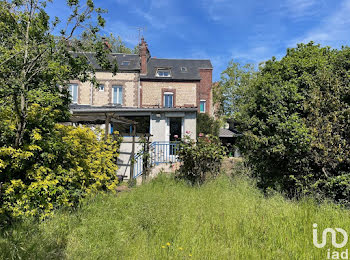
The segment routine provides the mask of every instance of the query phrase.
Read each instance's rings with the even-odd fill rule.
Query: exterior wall
[[[206,110],[204,111],[210,115],[214,114],[213,113],[213,109],[212,108],[213,104],[212,97],[212,69],[200,69],[200,74],[201,80],[198,87],[197,103],[198,111],[199,113],[200,105],[200,100],[206,100]]]
[[[117,172],[118,175],[126,175],[128,180],[130,177],[131,154],[132,148],[132,137],[124,137],[119,150],[119,156],[117,162],[117,164],[119,168]],[[139,137],[135,137],[135,154],[137,154],[142,148],[142,143],[140,143],[140,141]]]
[[[99,106],[111,104],[112,102],[112,85],[118,85],[123,87],[123,102],[122,106],[129,107],[138,107],[139,73],[118,73],[114,75],[108,72],[96,72],[97,81],[105,87],[104,91],[100,91],[92,86],[91,82],[84,82],[84,83],[74,80],[70,82],[78,84],[78,104]]]
[[[196,112],[181,112],[159,113],[153,112],[150,117],[150,129],[152,137],[150,138],[150,142],[159,141],[169,141],[169,132],[168,117],[183,117],[183,125],[182,132],[183,136],[187,131],[192,139],[196,139]],[[128,180],[130,176],[131,157],[132,145],[132,137],[124,137],[120,147],[120,150],[118,160],[118,164],[119,168],[117,172],[118,175],[126,175]],[[137,136],[135,139],[135,154],[142,150],[142,144],[138,143],[141,141]]]
[[[163,106],[163,94],[165,91],[174,92],[174,103],[176,107],[196,107],[197,88],[197,84],[192,82],[152,82],[145,81],[141,82],[142,94],[142,102],[141,100],[142,107],[148,107]]]
[[[183,117],[182,125],[183,123],[182,130],[182,138],[188,131],[188,133],[192,139],[196,139],[196,112],[188,112],[184,113],[178,112],[171,112],[167,113],[153,113],[150,118],[151,122],[150,123],[150,129],[153,141],[169,141],[169,122],[168,117]]]

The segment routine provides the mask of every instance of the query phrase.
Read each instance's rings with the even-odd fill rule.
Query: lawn
[[[327,249],[332,247],[330,242],[321,250],[314,246],[312,240],[313,223],[318,223],[319,237],[325,227],[340,227],[350,232],[349,212],[330,203],[318,205],[311,199],[305,199],[297,202],[288,200],[277,194],[266,197],[256,188],[253,181],[245,177],[237,177],[231,178],[224,175],[199,187],[191,187],[181,181],[177,181],[170,176],[161,175],[150,183],[116,195],[100,195],[85,201],[78,210],[72,213],[58,211],[53,218],[40,224],[25,223],[9,229],[0,236],[0,258],[45,259],[217,259],[327,259]],[[337,252],[344,251],[347,246]]]

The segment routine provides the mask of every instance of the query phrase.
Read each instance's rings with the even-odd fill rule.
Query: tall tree
[[[254,70],[254,66],[250,64],[242,65],[237,62],[231,60],[226,70],[221,73],[221,80],[213,86],[214,101],[217,106],[217,113],[219,116],[223,116],[227,118],[232,118],[234,114],[238,107],[236,103],[239,96],[239,92],[243,89],[247,87],[256,74],[256,71]]]
[[[135,51],[137,50],[137,46],[133,49],[128,48],[125,43],[120,36],[115,37],[112,33],[108,36],[103,36],[99,34],[93,33],[85,32],[78,37],[74,38],[71,42],[72,44],[82,50],[86,51],[95,52],[96,50],[96,46],[98,46],[98,43],[108,44],[108,48],[109,48],[111,52],[118,53],[124,53],[129,54],[136,53]]]
[[[235,118],[238,129],[245,134],[239,147],[243,153],[253,166],[262,186],[280,188],[292,195],[312,192],[318,196],[327,196],[339,202],[344,202],[350,205],[350,88],[350,47],[344,47],[340,50],[322,47],[311,42],[307,44],[299,44],[296,48],[288,49],[286,55],[279,61],[273,58],[265,63],[254,80],[239,93]]]
[[[55,111],[67,112],[68,96],[66,91],[58,86],[65,86],[71,79],[90,80],[95,81],[93,68],[87,63],[87,58],[82,55],[77,56],[72,52],[79,51],[79,48],[69,46],[69,41],[79,32],[84,30],[95,36],[105,22],[102,16],[104,10],[96,8],[92,0],[81,1],[77,0],[68,0],[67,5],[71,13],[64,23],[57,17],[51,20],[45,9],[49,1],[29,0],[15,0],[13,1],[0,1],[0,86],[1,110],[12,116],[11,121],[15,122],[16,127],[14,136],[10,132],[6,135],[8,139],[3,141],[7,144],[13,144],[15,148],[21,148],[25,137],[29,138],[31,126],[29,120],[30,112],[33,104],[50,107]],[[96,47],[98,61],[105,67],[112,66],[103,58],[107,55],[101,44]],[[59,27],[63,28],[58,36],[52,34],[51,32]],[[64,113],[56,113],[55,117],[64,116]],[[96,17],[98,21],[93,21],[92,17]],[[67,97],[62,99],[62,95]],[[5,124],[3,119],[1,124]]]

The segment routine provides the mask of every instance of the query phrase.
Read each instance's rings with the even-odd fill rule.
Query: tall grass
[[[50,259],[66,257],[68,259],[327,259],[327,249],[331,247],[330,241],[324,249],[317,249],[312,242],[312,224],[317,223],[320,234],[325,227],[340,227],[350,232],[349,212],[329,203],[318,205],[310,198],[297,202],[287,200],[278,194],[266,197],[257,189],[252,181],[244,177],[237,177],[233,179],[223,176],[200,187],[191,187],[168,176],[162,175],[150,183],[118,195],[100,195],[84,203],[79,211],[73,214],[59,213],[51,220],[37,226],[38,232],[34,232],[27,226],[17,227],[15,234],[9,234],[0,239],[0,257],[24,255],[23,258]]]

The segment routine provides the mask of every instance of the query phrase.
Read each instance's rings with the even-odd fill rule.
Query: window
[[[99,86],[99,91],[103,92],[104,90],[104,86],[105,85],[101,84]]]
[[[164,107],[168,108],[172,108],[173,106],[173,93],[171,92],[165,92],[164,95]]]
[[[113,86],[112,89],[113,93],[112,94],[112,103],[115,104],[122,104],[123,96],[123,87],[121,86]]]
[[[156,73],[156,76],[159,77],[171,77],[171,74],[170,69],[158,69]]]
[[[181,72],[187,72],[187,67],[181,67]]]
[[[124,66],[128,66],[130,63],[130,61],[122,61],[121,65]]]
[[[206,107],[206,100],[200,100],[200,111],[201,113],[205,113]]]
[[[69,87],[69,91],[71,96],[72,102],[73,103],[77,103],[78,101],[78,85],[76,84],[70,84]]]

